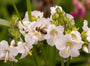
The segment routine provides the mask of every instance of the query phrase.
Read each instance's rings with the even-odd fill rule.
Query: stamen
[[[29,35],[32,33],[28,32]]]
[[[8,62],[7,61],[5,57],[4,59],[4,63]]]
[[[32,49],[29,53],[30,56],[32,56]]]
[[[57,37],[53,36],[54,39]]]
[[[67,49],[64,51],[69,51]]]
[[[67,55],[68,53],[69,52],[64,53]]]

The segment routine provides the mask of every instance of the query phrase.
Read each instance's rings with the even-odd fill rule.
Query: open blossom
[[[77,36],[76,32],[71,32],[71,34],[67,34],[64,36],[58,39],[55,45],[56,45],[56,47],[60,52],[59,51],[60,56],[64,58],[68,58],[69,56],[74,57],[76,57],[80,55],[79,50],[80,49],[81,49],[83,41],[82,43],[81,38],[79,34]]]
[[[56,40],[62,37],[63,35],[64,30],[63,26],[58,26],[53,25],[49,26],[49,29],[47,31],[48,37],[50,38],[46,39],[48,44],[52,46],[55,45]]]
[[[28,27],[32,29],[27,33],[29,39],[30,37],[32,41],[33,38],[33,42],[34,40],[36,45],[38,41],[41,41],[49,37],[47,35],[47,30],[50,25],[50,21],[49,23],[50,20],[49,19],[41,18],[37,20],[37,22],[30,26]]]
[[[38,18],[43,18],[43,12],[37,11],[33,11],[31,12],[32,16],[35,16],[36,18],[40,17]],[[25,16],[23,20],[24,21],[29,21],[28,16],[28,11],[27,13],[26,11]]]
[[[32,47],[33,47],[31,43],[19,41],[17,47],[16,48],[18,52],[22,54],[21,59],[25,57],[29,54],[30,49],[32,49]]]
[[[19,60],[14,59],[16,58],[14,57],[18,55],[18,52],[16,48],[17,47],[12,46],[14,45],[14,41],[12,41],[10,47],[7,42],[7,41],[4,40],[0,42],[0,60],[4,60],[4,62],[8,61],[6,60],[13,61],[17,62]]]
[[[23,25],[21,22],[20,20],[18,25],[20,32],[23,34],[21,35],[25,35],[27,31],[28,32],[30,29],[28,27],[29,24],[30,26],[30,22],[28,21],[23,21]]]

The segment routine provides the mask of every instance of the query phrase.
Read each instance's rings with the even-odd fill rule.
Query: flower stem
[[[64,58],[61,57],[61,66],[64,66]]]
[[[34,61],[35,59],[36,66],[38,66],[37,58],[36,57],[36,53],[35,55],[36,52],[34,48],[33,47],[33,52],[32,50]]]
[[[41,43],[41,47],[42,55],[44,59],[46,65],[44,66],[48,66],[47,60],[45,54],[43,46],[43,43]]]
[[[16,7],[15,2],[14,4],[14,0],[12,0],[12,3],[15,10],[22,24],[23,24],[21,17],[17,8]]]
[[[14,66],[14,62],[13,61],[11,66]]]
[[[31,12],[31,5],[30,0],[26,0],[27,4],[28,15],[29,21],[33,22],[32,21],[32,17]]]
[[[69,66],[70,60],[71,57],[70,56],[67,60],[67,62],[66,66]]]

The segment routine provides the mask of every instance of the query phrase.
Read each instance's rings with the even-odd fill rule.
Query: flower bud
[[[61,13],[61,11],[59,7],[57,7],[56,10],[57,13]]]
[[[53,20],[55,20],[59,19],[59,14],[58,13],[54,13],[52,17]]]
[[[53,25],[57,26],[57,22],[55,21],[51,21],[51,24],[55,24]]]
[[[85,45],[83,48],[84,53],[85,52],[88,53],[88,49]]]

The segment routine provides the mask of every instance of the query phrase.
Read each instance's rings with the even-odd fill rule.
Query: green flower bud
[[[55,21],[50,21],[52,25],[53,24],[57,26],[57,22]]]
[[[78,31],[79,29],[80,28],[73,27],[72,30],[74,31]]]
[[[65,31],[65,34],[70,34],[71,32],[71,30],[67,29],[67,31]]]
[[[64,25],[65,24],[63,20],[61,19],[58,20],[58,21],[60,25]]]
[[[59,14],[58,13],[54,13],[52,16],[52,19],[55,20],[59,19]]]
[[[59,7],[57,7],[56,10],[57,13],[61,13],[61,11]]]

